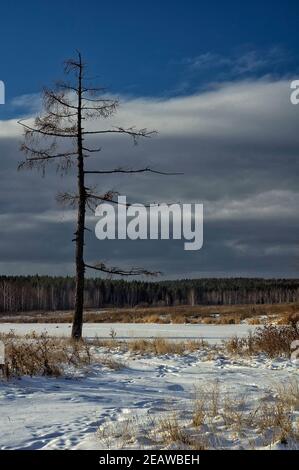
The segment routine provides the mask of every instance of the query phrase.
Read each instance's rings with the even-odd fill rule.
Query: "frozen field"
[[[242,336],[247,335],[249,331],[253,331],[254,326],[244,324],[234,325],[217,325],[195,324],[153,324],[141,323],[137,324],[131,323],[86,323],[83,329],[83,336],[86,338],[110,338],[112,329],[115,331],[117,339],[124,340],[128,340],[134,338],[150,338],[161,337],[175,340],[192,339],[203,339],[213,343],[218,343],[222,340],[235,335]],[[50,335],[61,336],[66,336],[70,335],[71,325],[66,323],[55,324],[49,323],[44,324],[40,323],[32,324],[4,323],[0,323],[0,332],[7,333],[13,329],[17,334],[25,334],[35,330],[38,333],[47,331]]]
[[[64,449],[171,448],[179,446],[170,443],[158,444],[153,429],[159,429],[161,419],[175,413],[182,425],[188,427],[192,417],[196,387],[214,389],[216,382],[222,399],[231,400],[233,404],[244,398],[248,410],[272,400],[276,384],[290,384],[298,378],[298,368],[289,360],[272,360],[261,355],[253,358],[231,358],[219,351],[213,352],[212,348],[181,355],[166,355],[157,357],[149,354],[143,356],[121,351],[108,352],[99,347],[96,354],[106,354],[125,365],[119,370],[112,370],[97,363],[76,371],[66,370],[66,377],[54,378],[39,377],[15,379],[8,382],[0,380],[0,449]],[[246,334],[250,328],[246,325],[215,326],[207,325],[88,324],[84,328],[85,337],[109,337],[111,327],[116,331],[118,339],[137,337],[166,337],[174,339],[201,338],[216,343],[236,333],[240,336]],[[213,446],[237,449],[244,448],[274,448],[283,447],[280,442],[269,443],[251,428],[245,433],[239,433],[224,426],[220,405],[212,423],[202,431]],[[51,334],[60,335],[69,334],[69,325],[44,325],[0,324],[0,332],[8,331],[13,328],[17,333],[46,330]],[[286,448],[296,448],[297,444],[288,440]],[[298,410],[294,419],[299,419]],[[184,448],[182,443],[178,448]]]

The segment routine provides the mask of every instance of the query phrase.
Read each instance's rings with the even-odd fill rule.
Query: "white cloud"
[[[86,129],[91,130],[101,127],[105,128],[111,125],[120,125],[128,128],[134,124],[140,128],[157,129],[162,137],[167,135],[220,136],[231,137],[241,135],[254,137],[267,139],[270,132],[272,138],[277,137],[273,130],[287,119],[289,124],[298,117],[298,110],[290,104],[290,84],[288,80],[273,81],[265,80],[235,82],[223,84],[212,90],[188,96],[163,99],[151,98],[141,98],[120,97],[120,108],[115,116],[105,120],[86,123]],[[1,121],[0,137],[20,136],[22,129],[14,118],[8,121]],[[30,97],[26,96],[14,99],[14,102],[27,103]],[[289,132],[289,126],[283,126],[279,128],[281,132]],[[296,122],[294,122],[291,128],[295,128]],[[37,102],[38,98],[34,95]]]
[[[236,200],[232,199],[209,202],[205,206],[205,220],[241,220],[254,221],[271,219],[276,218],[282,220],[294,217],[294,219],[297,217],[299,204],[299,192],[271,190],[257,194],[254,194],[249,197]]]

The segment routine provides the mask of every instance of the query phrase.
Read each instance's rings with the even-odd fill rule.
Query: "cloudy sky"
[[[298,233],[299,107],[290,103],[290,82],[299,78],[299,61],[296,55],[298,7],[294,1],[256,2],[240,6],[234,1],[210,3],[201,1],[152,2],[146,6],[134,1],[114,2],[112,6],[87,0],[85,20],[78,2],[32,2],[25,4],[17,1],[11,6],[2,6],[3,27],[0,32],[0,79],[6,84],[6,104],[0,106],[0,155],[1,159],[0,212],[0,274],[72,274],[74,247],[71,241],[74,228],[75,212],[58,205],[55,198],[58,191],[73,190],[75,182],[73,171],[63,178],[51,167],[44,179],[37,172],[17,172],[17,164],[23,157],[18,150],[23,133],[16,121],[21,117],[33,118],[40,109],[40,89],[61,77],[63,59],[71,56],[75,48],[80,48],[90,66],[90,74],[108,88],[111,95],[120,99],[120,109],[110,122],[90,123],[91,128],[117,124],[158,130],[158,135],[135,146],[125,137],[95,139],[90,143],[102,147],[102,152],[87,163],[91,169],[108,169],[116,166],[137,167],[150,166],[159,170],[184,172],[180,176],[136,175],[90,178],[90,185],[96,184],[101,192],[114,189],[127,196],[130,202],[195,202],[204,204],[204,245],[200,251],[184,252],[183,241],[98,241],[93,233],[97,218],[90,213],[87,224],[92,230],[87,236],[86,261],[102,260],[109,264],[127,267],[133,265],[163,271],[165,278],[212,276],[245,276],[298,277],[299,259]]]

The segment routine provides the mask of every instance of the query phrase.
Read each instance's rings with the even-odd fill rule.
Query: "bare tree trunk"
[[[115,274],[123,276],[152,275],[158,274],[139,268],[122,269],[117,267],[108,267],[103,262],[88,264],[84,262],[85,215],[86,207],[91,210],[101,201],[110,201],[118,203],[112,199],[117,192],[109,191],[105,195],[98,194],[85,186],[85,174],[143,173],[148,172],[162,174],[166,173],[148,168],[132,169],[115,168],[106,170],[95,170],[85,171],[85,156],[99,153],[100,148],[89,148],[84,145],[85,135],[121,134],[130,136],[136,143],[139,138],[149,137],[156,132],[145,129],[136,130],[133,126],[129,128],[117,127],[105,129],[90,130],[82,128],[82,123],[85,119],[94,120],[101,118],[107,118],[115,113],[118,106],[117,100],[99,96],[103,89],[98,87],[88,87],[84,80],[84,70],[85,66],[82,62],[81,55],[78,51],[78,58],[66,61],[65,73],[74,75],[77,83],[59,82],[54,89],[44,89],[44,113],[36,118],[33,126],[26,124],[22,120],[18,122],[23,126],[25,138],[21,148],[26,155],[25,161],[20,163],[19,168],[41,168],[44,173],[47,163],[56,160],[58,169],[67,171],[72,165],[73,159],[77,158],[77,184],[78,190],[75,195],[67,193],[59,195],[59,200],[65,203],[78,204],[77,225],[75,234],[76,252],[75,256],[76,268],[75,304],[72,332],[72,337],[79,340],[82,336],[85,267],[112,275]],[[47,139],[52,138],[52,145],[44,147],[40,145],[39,139]],[[69,148],[59,151],[61,140],[71,142]],[[79,98],[75,106],[73,99],[74,94]],[[7,299],[3,298],[3,304],[7,303]],[[9,309],[13,307],[10,302]]]
[[[77,165],[78,171],[77,175],[79,199],[78,208],[76,238],[76,279],[75,302],[75,307],[72,330],[72,337],[79,340],[82,336],[83,313],[84,301],[84,284],[85,268],[83,255],[84,249],[84,242],[86,199],[84,177],[84,162],[83,149],[82,126],[82,67],[79,68],[78,87],[78,131],[77,140],[78,150]],[[81,57],[79,54],[80,64],[81,66]]]

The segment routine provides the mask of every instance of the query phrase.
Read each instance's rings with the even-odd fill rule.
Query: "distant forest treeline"
[[[276,279],[240,278],[220,279],[210,278],[204,279],[150,282],[115,280],[86,279],[85,286],[85,308],[118,307],[153,306],[192,305],[249,304],[278,303],[299,302],[299,279]],[[0,312],[11,312],[55,310],[69,310],[74,308],[75,279],[70,277],[28,276],[0,276]]]

